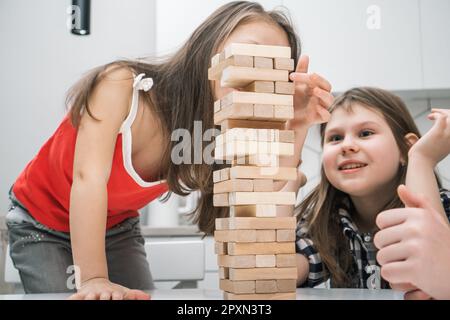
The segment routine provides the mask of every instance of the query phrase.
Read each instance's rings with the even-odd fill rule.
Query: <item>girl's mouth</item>
[[[367,166],[367,164],[359,163],[350,163],[341,166],[337,169],[343,173],[352,173],[360,171],[363,168]]]

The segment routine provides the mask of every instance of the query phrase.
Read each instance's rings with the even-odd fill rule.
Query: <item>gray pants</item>
[[[19,270],[21,281],[26,293],[52,293],[75,292],[74,285],[73,260],[69,233],[55,231],[37,222],[15,198],[11,192],[10,197],[12,202],[6,219],[9,235],[10,255],[15,267]],[[106,231],[106,253],[108,266],[109,280],[115,283],[132,289],[149,290],[154,288],[144,246],[144,241],[140,229],[139,218],[130,218]]]

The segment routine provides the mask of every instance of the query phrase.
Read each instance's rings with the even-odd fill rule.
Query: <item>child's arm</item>
[[[117,136],[122,123],[126,118],[131,101],[131,94],[133,79],[131,72],[123,69],[111,72],[106,79],[101,81],[97,86],[89,99],[89,104],[92,115],[102,121],[97,121],[84,112],[78,129],[74,160],[73,181],[70,198],[70,225],[71,241],[74,263],[79,269],[81,278],[81,288],[77,288],[79,293],[71,297],[75,299],[100,299],[123,298],[128,294],[128,289],[112,283],[108,281],[108,270],[105,249],[105,240],[107,213],[107,188]]]
[[[299,287],[307,280],[309,272],[309,262],[307,258],[304,255],[300,254],[296,254],[297,272],[297,287]]]
[[[410,148],[409,155],[406,182],[406,186],[414,193],[422,194],[429,200],[433,208],[445,216],[444,209],[439,195],[439,191],[434,172],[436,165],[450,153],[450,110],[438,109],[433,109],[429,117],[430,120],[435,120],[435,123],[431,129]]]

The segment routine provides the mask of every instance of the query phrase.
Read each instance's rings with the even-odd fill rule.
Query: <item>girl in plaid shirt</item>
[[[299,222],[297,230],[297,242],[298,286],[313,287],[329,280],[331,287],[364,288],[389,288],[389,283],[382,279],[380,267],[377,261],[377,250],[374,244],[373,237],[378,230],[375,222],[378,214],[384,210],[405,207],[396,191],[399,185],[404,184],[413,192],[420,193],[429,201],[430,207],[443,217],[450,216],[449,192],[440,188],[440,181],[434,171],[436,164],[448,155],[450,135],[448,128],[442,125],[442,121],[436,121],[432,129],[422,138],[407,108],[400,98],[384,90],[372,88],[356,88],[348,91],[336,99],[329,111],[330,115],[328,123],[322,124],[320,130],[323,148],[321,178],[321,182],[296,209]],[[442,110],[433,110],[429,119],[434,120],[448,111]]]

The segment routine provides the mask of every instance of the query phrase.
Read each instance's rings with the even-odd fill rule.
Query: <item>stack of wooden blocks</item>
[[[236,88],[214,104],[214,123],[221,126],[221,134],[216,137],[215,159],[230,162],[231,167],[214,172],[214,207],[229,207],[229,218],[216,219],[215,248],[218,259],[220,279],[220,287],[224,292],[225,299],[295,299],[297,272],[295,254],[295,233],[296,221],[294,217],[280,216],[279,212],[285,210],[284,206],[292,207],[295,203],[295,192],[282,192],[275,190],[275,181],[297,179],[297,168],[280,167],[280,157],[294,156],[294,132],[285,130],[285,122],[294,117],[293,96],[295,89],[294,84],[289,81],[289,72],[294,70],[294,61],[291,57],[291,48],[287,47],[232,43],[222,52],[213,57],[209,71],[209,79],[219,81],[222,88]]]

